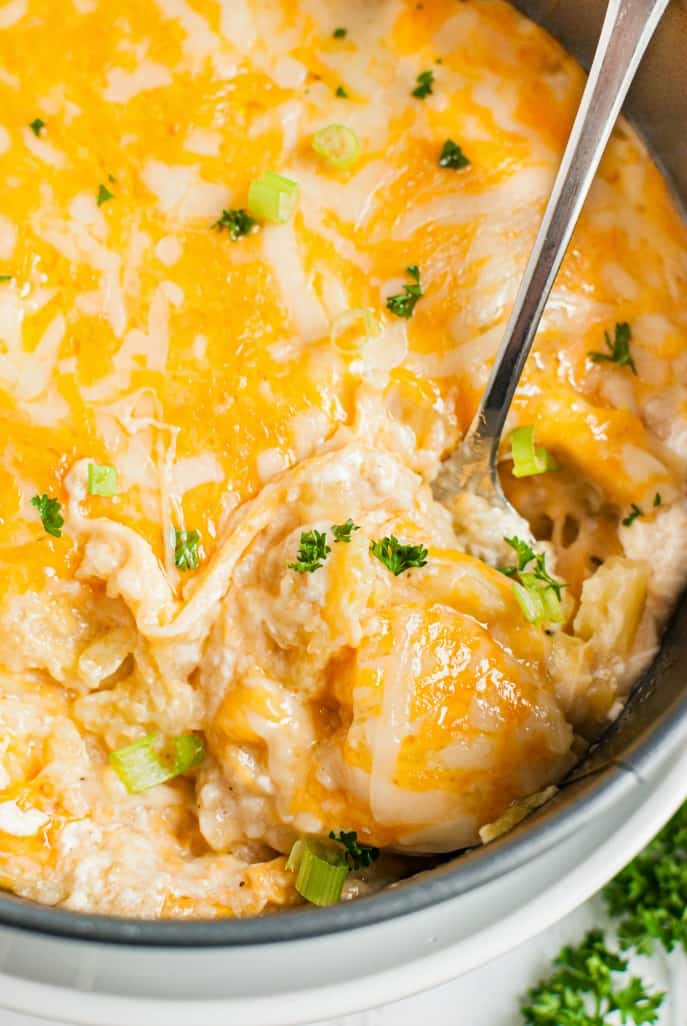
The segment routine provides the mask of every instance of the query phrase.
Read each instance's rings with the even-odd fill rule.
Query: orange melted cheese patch
[[[640,588],[647,553],[672,551],[687,529],[681,501],[687,447],[685,388],[687,239],[665,184],[633,133],[622,123],[615,132],[552,297],[514,406],[511,425],[530,424],[564,469],[515,497],[570,575],[566,647],[525,622],[507,580],[459,553],[448,520],[423,487],[470,421],[493,359],[581,91],[583,73],[558,45],[503,1],[361,4],[315,0],[89,0],[62,7],[44,0],[4,5],[0,37],[0,655],[7,725],[0,754],[0,803],[20,803],[0,821],[1,879],[22,894],[83,909],[156,916],[253,914],[295,900],[290,878],[268,849],[286,852],[296,832],[352,827],[386,845],[445,848],[474,839],[480,824],[563,769],[571,736],[566,717],[588,721],[581,692],[603,675],[602,718],[629,681],[614,659],[617,638],[648,652],[683,569],[671,559]],[[107,767],[107,752],[153,730],[171,735],[205,730],[211,755],[197,773],[134,800]],[[636,586],[631,632],[623,621],[599,637],[573,637],[572,617],[601,587],[584,588],[600,560],[626,550],[614,572]],[[263,223],[235,242],[218,224],[224,210],[245,210],[251,182],[270,169],[299,184],[298,208],[284,224]],[[360,529],[313,575],[288,571],[306,527],[328,532],[351,515]],[[396,580],[370,557],[369,542],[390,534],[430,549],[428,567]],[[334,169],[312,150],[313,135],[332,122],[355,131],[361,152],[350,168]],[[589,358],[623,321],[632,326],[631,352],[638,371]],[[404,290],[412,264],[419,267],[423,293],[410,319],[395,317],[386,300]],[[175,565],[175,530],[200,532],[200,566],[183,575]],[[65,520],[60,538],[45,534],[32,498],[43,493],[60,501]],[[115,495],[90,496],[85,483],[90,460],[117,468]],[[459,171],[438,164],[445,141],[458,142],[470,163]],[[31,835],[6,835],[33,812],[49,818]],[[643,508],[634,536],[618,525],[634,502]],[[424,99],[413,95],[419,74],[431,70],[434,88]],[[401,695],[402,726],[390,730],[388,705]],[[561,685],[575,665],[576,694]]]

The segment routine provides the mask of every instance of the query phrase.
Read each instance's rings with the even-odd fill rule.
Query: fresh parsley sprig
[[[591,930],[579,946],[563,948],[554,962],[555,971],[530,991],[521,1012],[526,1026],[608,1026],[618,1022],[626,1026],[648,1026],[657,1022],[659,1010],[665,995],[647,988],[638,976],[627,977],[628,961],[618,953],[609,949],[600,930]]]
[[[342,845],[344,849],[343,856],[349,869],[353,871],[368,867],[379,858],[380,854],[379,848],[359,843],[357,837],[357,832],[341,830],[337,833],[330,831],[329,838]]]
[[[565,585],[551,576],[546,569],[546,558],[544,553],[536,553],[525,540],[515,537],[503,539],[515,551],[517,558],[517,565],[513,567],[506,567],[500,568],[502,573],[512,577],[518,576],[525,571],[533,576],[543,585],[551,589],[555,594],[557,599],[561,600],[561,591]],[[534,567],[529,565],[534,561]]]
[[[370,551],[380,562],[396,576],[412,568],[420,568],[426,566],[428,559],[428,550],[422,545],[403,545],[393,534],[376,541],[371,542]]]
[[[62,509],[60,502],[56,499],[45,494],[36,495],[31,499],[31,503],[38,511],[44,530],[52,536],[59,538],[62,533],[61,529],[64,524],[64,518],[61,511]]]
[[[407,273],[413,280],[413,284],[403,286],[403,292],[388,297],[386,305],[390,312],[401,318],[408,319],[412,316],[418,301],[424,294],[420,279],[420,271],[417,265],[411,265],[406,268]]]
[[[642,852],[604,888],[603,895],[610,914],[619,918],[618,935],[623,950],[633,949],[644,954],[651,954],[657,942],[669,951],[681,944],[687,951],[687,804],[685,804]]]
[[[301,533],[299,546],[296,561],[288,564],[289,568],[299,573],[311,573],[321,568],[332,549],[327,543],[326,533],[315,530],[307,531]]]
[[[634,375],[638,373],[630,351],[631,331],[630,325],[626,322],[615,324],[615,332],[612,340],[607,330],[604,334],[605,342],[608,352],[598,351],[590,351],[588,354],[594,363],[609,362],[614,363],[619,366],[628,366]]]

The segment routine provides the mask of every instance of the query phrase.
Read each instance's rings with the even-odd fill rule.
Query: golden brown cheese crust
[[[562,465],[558,474],[515,481],[504,445],[504,480],[569,584],[566,631],[553,639],[524,622],[507,580],[456,549],[451,526],[425,489],[443,455],[469,423],[501,334],[582,88],[582,72],[554,41],[500,0],[361,3],[272,0],[76,0],[66,8],[44,0],[13,0],[0,6],[0,661],[0,883],[30,897],[79,909],[152,916],[251,915],[298,899],[282,859],[296,834],[355,828],[368,842],[413,850],[456,848],[530,792],[557,779],[571,759],[572,732],[603,723],[655,645],[657,625],[684,577],[687,346],[687,238],[662,177],[625,124],[614,134],[545,316],[511,415],[512,426],[529,424]],[[211,754],[196,774],[130,797],[107,764],[107,753],[149,732],[204,731]],[[224,209],[246,208],[250,182],[269,169],[299,182],[295,216],[234,241],[215,225]],[[351,517],[361,530],[312,576],[289,571],[301,532]],[[429,547],[429,565],[396,579],[369,555],[370,541],[391,534]],[[329,168],[311,148],[313,132],[332,122],[348,125],[360,138],[360,158],[348,169]],[[589,358],[622,322],[631,324],[635,369]],[[200,531],[202,565],[185,576],[175,568],[169,528]],[[407,322],[387,311],[386,300],[408,283],[407,266],[419,267],[424,294]],[[60,500],[67,520],[61,538],[46,536],[30,498],[43,492]],[[117,493],[110,498],[85,494],[88,461],[117,466]],[[460,171],[438,165],[445,140],[457,141],[471,163]],[[379,324],[367,339],[358,320],[340,319],[350,310],[369,309]],[[431,70],[435,84],[425,99],[412,96],[419,74]],[[622,527],[633,502],[644,516]]]

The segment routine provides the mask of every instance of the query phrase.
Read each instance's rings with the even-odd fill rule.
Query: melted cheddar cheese
[[[338,0],[68,0],[0,0],[0,773],[0,884],[26,897],[75,909],[153,917],[252,915],[300,900],[284,858],[297,837],[353,828],[364,842],[404,853],[450,851],[476,842],[481,828],[565,774],[582,742],[610,719],[655,648],[658,631],[685,577],[687,422],[687,235],[660,173],[626,123],[614,133],[553,293],[511,412],[508,431],[531,424],[560,469],[536,477],[514,478],[508,436],[502,454],[503,483],[565,587],[560,626],[529,623],[510,580],[487,564],[503,561],[503,529],[469,504],[451,516],[433,501],[428,483],[470,422],[493,360],[582,89],[583,73],[559,45],[503,1]],[[204,738],[207,754],[201,767],[140,794],[129,794],[107,757],[153,731],[169,739],[192,731]],[[221,224],[223,212],[248,209],[251,183],[269,170],[298,184],[298,203],[282,224],[263,219],[236,240]],[[313,135],[331,123],[354,131],[361,150],[349,167],[334,167],[312,148]],[[427,554],[396,576],[370,547],[391,536]],[[304,533],[323,533],[329,550],[313,572],[293,569]],[[407,319],[387,302],[412,284],[415,267],[423,292]],[[92,464],[117,468],[114,495],[90,494]],[[618,324],[631,326],[631,363],[606,359]],[[34,498],[55,499],[64,523],[47,534]],[[176,550],[180,532],[197,532],[197,560],[184,567]],[[458,143],[468,162],[456,169],[439,162],[446,141]],[[351,538],[337,542],[331,528],[353,519]],[[377,881],[405,871],[389,858]]]

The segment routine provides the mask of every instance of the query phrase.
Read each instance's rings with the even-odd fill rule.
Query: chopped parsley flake
[[[349,543],[352,539],[352,532],[360,530],[359,526],[355,525],[352,519],[348,517],[347,521],[342,524],[336,525],[332,525],[332,531],[335,542],[340,542]]]
[[[221,216],[216,222],[213,227],[220,230],[227,229],[229,236],[232,241],[238,241],[238,239],[249,234],[253,231],[257,224],[256,220],[244,209],[225,210],[224,209]]]
[[[374,556],[396,576],[412,568],[421,568],[427,564],[428,550],[422,545],[402,545],[394,535],[384,537],[380,540],[371,542],[370,551]]]
[[[439,159],[439,165],[443,168],[449,168],[459,170],[469,166],[471,162],[463,152],[460,146],[450,139],[447,139],[442,148]]]
[[[434,75],[433,70],[427,70],[420,73],[417,77],[417,84],[415,89],[411,93],[412,96],[419,99],[424,99],[428,96],[433,93]]]
[[[423,295],[423,289],[420,283],[420,272],[417,265],[409,265],[406,270],[408,275],[412,278],[414,283],[410,285],[404,285],[402,293],[388,297],[386,304],[389,311],[400,318],[409,319],[413,314],[417,302]]]
[[[334,30],[333,35],[334,39],[342,39],[346,37],[348,30],[344,27],[339,27]]]
[[[114,194],[104,185],[100,184],[98,189],[97,196],[97,206],[100,207],[106,202],[114,198]]]
[[[344,849],[343,856],[349,869],[353,871],[368,867],[379,858],[380,852],[379,848],[359,843],[355,831],[342,831],[329,833],[329,838],[342,845]]]
[[[36,137],[40,137],[41,132],[46,126],[46,124],[41,118],[37,117],[28,125],[31,130]]]
[[[653,503],[653,507],[655,508],[661,505],[662,503],[662,498],[661,494],[657,492],[654,496]]]
[[[174,535],[174,542],[175,546],[174,555],[175,566],[184,572],[198,567],[200,562],[200,554],[199,550],[200,540],[200,535],[198,531],[194,530],[189,531],[181,530],[175,530]]]
[[[628,527],[632,525],[636,519],[644,515],[642,509],[635,503],[631,503],[630,512],[622,521],[623,526]],[[653,505],[656,505],[655,500]]]
[[[0,283],[5,283],[10,281],[14,278],[13,277],[12,275],[0,275]]]
[[[612,340],[607,330],[604,333],[605,341],[608,352],[590,351],[588,354],[594,363],[607,362],[614,363],[619,366],[628,366],[633,374],[637,374],[636,366],[630,352],[631,330],[630,325],[626,322],[616,324],[614,337]]]
[[[336,96],[340,98],[348,98],[349,94],[344,87],[340,85],[336,90]]]
[[[326,533],[314,530],[302,532],[296,561],[288,564],[289,569],[292,569],[299,573],[311,573],[321,568],[331,550],[326,540]]]
[[[64,518],[61,512],[61,504],[57,499],[50,497],[46,494],[36,495],[31,499],[31,503],[38,511],[44,530],[49,534],[57,538],[61,537],[61,529],[64,524]]]

